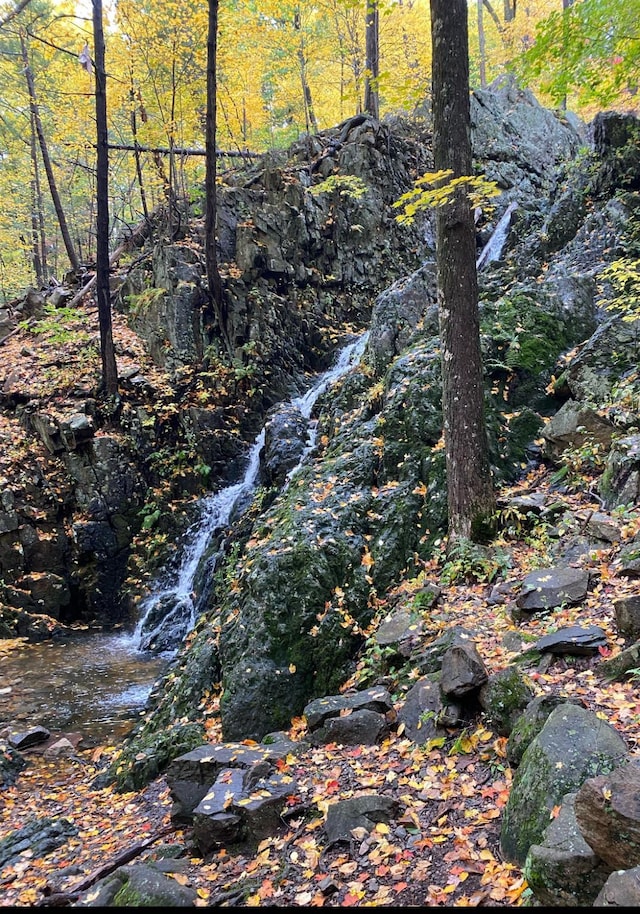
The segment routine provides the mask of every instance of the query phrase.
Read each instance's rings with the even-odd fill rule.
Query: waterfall
[[[501,255],[507,238],[513,212],[517,209],[517,203],[511,202],[498,222],[489,240],[481,252],[477,259],[476,267],[479,272],[487,263],[498,260]]]
[[[245,471],[241,480],[201,500],[198,519],[187,532],[187,541],[178,570],[171,581],[157,584],[156,588],[140,602],[139,619],[133,638],[141,651],[174,652],[194,625],[208,591],[206,581],[211,579],[222,552],[215,541],[248,506],[257,483],[260,467],[260,457],[265,441],[264,427],[256,438],[249,452]],[[339,378],[358,363],[364,351],[368,337],[366,332],[341,350],[333,366],[319,377],[305,393],[291,401],[291,405],[297,407],[306,419],[310,419],[313,408],[319,397]],[[315,445],[315,423],[309,422],[309,438],[298,464],[289,474],[289,479]]]

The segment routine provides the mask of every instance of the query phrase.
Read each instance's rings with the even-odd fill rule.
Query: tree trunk
[[[294,29],[300,33],[297,53],[301,79],[305,116],[305,124],[307,132],[313,131],[317,133],[319,128],[315,112],[311,90],[308,80],[307,73],[307,69],[306,52],[302,27],[300,11],[296,10],[294,17]]]
[[[367,0],[366,7],[365,38],[366,62],[366,70],[364,104],[364,111],[377,119],[379,118],[379,19],[378,0]]]
[[[106,91],[105,52],[102,18],[102,0],[92,0],[95,65],[95,98],[97,141],[96,200],[97,207],[96,222],[96,294],[100,332],[102,369],[102,390],[108,396],[116,396],[118,392],[118,377],[112,333],[109,257],[108,141]]]
[[[33,115],[30,117],[30,152],[32,163],[32,221],[33,257],[33,264],[38,286],[42,287],[46,280],[47,271],[43,205],[40,183],[37,149],[37,137]]]
[[[515,20],[516,12],[516,4],[517,0],[504,0],[504,20],[506,24]]]
[[[479,79],[481,88],[485,88],[487,84],[486,75],[486,52],[484,28],[483,15],[484,0],[477,0],[477,20],[478,32],[479,54]]]
[[[136,174],[144,216],[148,221],[149,217],[149,213],[145,189],[143,180],[139,141],[138,140],[136,105],[136,94],[134,82],[133,72],[130,72],[130,85],[131,113],[130,117],[134,149],[134,153]]]
[[[480,345],[475,230],[472,210],[467,192],[463,187],[456,192],[453,201],[437,209],[436,247],[443,392],[442,396],[450,540],[480,538],[495,508],[484,416],[484,387]],[[466,0],[431,0],[433,145],[435,170],[452,170],[453,177],[472,176],[472,166],[469,89],[468,6]]]
[[[566,48],[569,42],[569,30],[568,15],[567,11],[573,6],[573,0],[562,0],[563,18],[563,46]],[[567,96],[566,91],[560,101],[560,110],[567,111]]]
[[[217,205],[216,184],[217,176],[216,133],[217,85],[216,67],[217,63],[217,41],[219,0],[209,0],[208,14],[207,61],[207,99],[205,141],[206,151],[205,193],[205,255],[209,297],[218,322],[221,337],[231,356],[232,348],[229,338],[228,317],[218,265],[216,245],[216,221]]]
[[[61,234],[71,266],[74,270],[78,270],[80,265],[76,252],[72,243],[61,201],[59,196],[42,124],[39,111],[33,75],[29,62],[26,42],[22,31],[20,35],[22,57],[29,96],[31,113],[34,121],[42,158],[49,185],[51,195]]]

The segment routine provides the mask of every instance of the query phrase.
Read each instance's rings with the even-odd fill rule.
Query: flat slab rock
[[[582,627],[578,626],[569,626],[542,637],[533,645],[534,649],[544,653],[579,655],[592,655],[598,653],[599,648],[607,645],[606,635],[603,629],[597,626]]]
[[[516,600],[517,606],[522,610],[530,612],[549,610],[560,606],[564,603],[575,604],[582,602],[587,594],[589,583],[589,572],[569,566],[556,566],[531,572],[524,579],[521,591]]]
[[[338,717],[345,710],[369,710],[383,715],[393,710],[393,703],[389,692],[384,687],[374,687],[359,692],[323,697],[312,701],[304,708],[304,714],[310,731],[315,730],[324,724],[328,718]]]

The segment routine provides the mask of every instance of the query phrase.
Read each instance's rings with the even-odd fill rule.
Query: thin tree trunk
[[[562,0],[563,18],[563,46],[566,47],[569,41],[569,34],[568,11],[573,5],[573,0]],[[566,91],[560,102],[560,110],[567,111],[567,96]]]
[[[32,163],[32,227],[33,249],[33,263],[37,284],[41,287],[46,279],[46,251],[45,244],[43,203],[40,186],[37,150],[37,139],[33,115],[30,116],[30,152]]]
[[[504,19],[505,23],[508,23],[514,21],[516,14],[516,4],[517,0],[504,0]]]
[[[366,9],[365,36],[366,68],[364,99],[364,111],[375,118],[379,118],[379,19],[378,0],[367,0]]]
[[[96,224],[96,294],[100,332],[102,369],[102,389],[107,396],[116,396],[118,392],[118,376],[112,332],[109,257],[108,141],[106,91],[105,52],[102,18],[102,0],[92,0],[93,10],[93,25],[95,52],[95,97],[97,141],[96,196],[97,207]]]
[[[307,70],[306,53],[300,11],[296,10],[294,14],[294,28],[300,34],[297,53],[302,87],[305,116],[305,125],[307,132],[313,132],[317,133],[319,129],[317,119],[315,113],[311,90],[307,76]]]
[[[26,41],[22,32],[20,38],[23,64],[29,95],[31,112],[36,129],[42,158],[49,185],[51,195],[65,249],[72,268],[77,271],[80,265],[76,252],[72,243],[64,212],[57,188],[39,111],[33,75],[29,62]]]
[[[218,322],[221,337],[231,356],[232,348],[229,337],[228,316],[218,264],[216,241],[217,196],[216,192],[217,170],[216,142],[217,124],[217,41],[219,0],[209,0],[208,13],[207,58],[207,101],[205,138],[206,142],[205,203],[205,255],[209,297]]]
[[[478,538],[495,507],[484,418],[484,386],[480,344],[475,229],[472,210],[467,191],[460,188],[451,202],[436,209],[436,249],[441,350],[443,415],[450,541]],[[453,177],[472,176],[472,160],[469,89],[468,8],[466,0],[431,0],[433,144],[435,170],[452,170]]]
[[[147,220],[149,219],[149,214],[143,178],[139,144],[138,139],[136,108],[136,96],[133,78],[133,72],[130,72],[130,79],[131,118],[131,126],[134,143],[134,155],[137,181],[144,215]]]
[[[478,32],[479,54],[479,76],[481,88],[485,88],[487,84],[486,75],[486,49],[484,28],[483,15],[484,0],[477,0],[477,20]]]
[[[503,33],[503,25],[500,20],[498,15],[493,8],[489,0],[483,0],[483,4],[489,13],[499,33]]]

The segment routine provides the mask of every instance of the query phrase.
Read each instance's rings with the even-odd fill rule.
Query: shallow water
[[[0,656],[0,730],[7,726],[13,732],[20,732],[39,724],[54,733],[61,731],[79,733],[83,736],[81,747],[118,743],[140,718],[154,683],[164,671],[168,663],[166,658],[138,651],[132,634],[93,632],[75,634],[68,640],[27,644]]]

